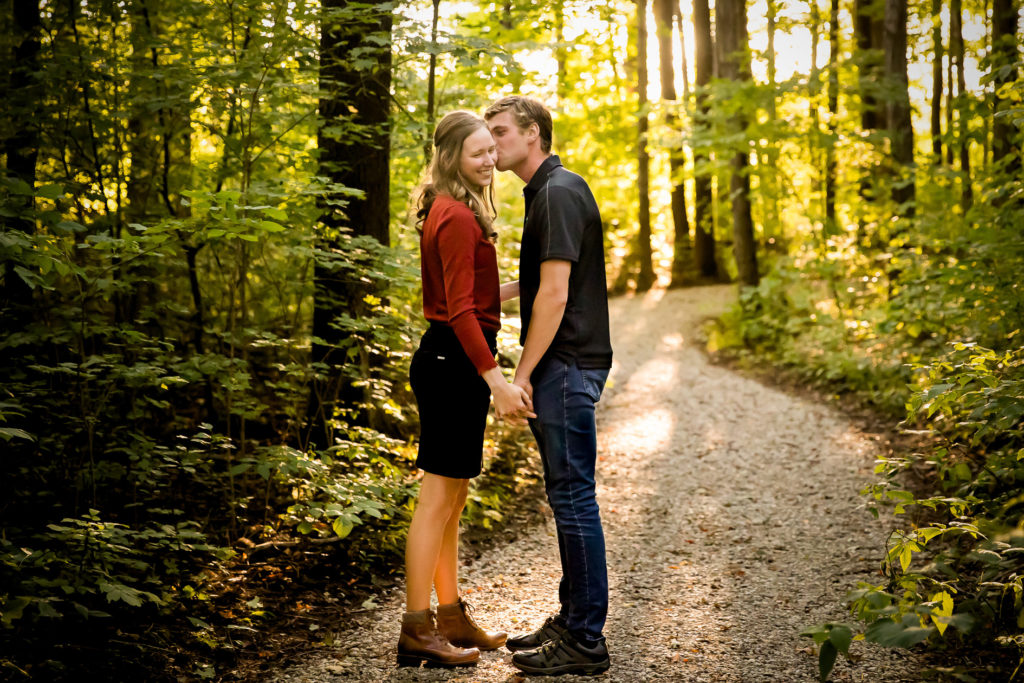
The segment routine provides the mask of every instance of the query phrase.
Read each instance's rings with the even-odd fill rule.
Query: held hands
[[[533,408],[531,394],[520,385],[508,382],[502,374],[499,368],[495,367],[484,373],[483,377],[490,387],[497,417],[501,419],[516,418],[536,417]]]

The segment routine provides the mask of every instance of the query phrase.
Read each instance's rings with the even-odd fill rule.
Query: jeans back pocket
[[[584,389],[588,396],[596,403],[600,400],[609,372],[607,369],[587,369],[579,368]]]

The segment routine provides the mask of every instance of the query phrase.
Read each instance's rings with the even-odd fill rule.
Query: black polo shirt
[[[606,369],[611,368],[612,354],[609,330],[607,293],[602,222],[594,196],[582,177],[565,169],[557,156],[551,155],[543,162],[524,189],[525,217],[520,256],[520,286],[522,329],[520,344],[525,343],[535,297],[539,289],[541,263],[549,258],[572,262],[566,307],[560,326],[545,356],[552,355],[566,362],[575,362],[579,368]]]

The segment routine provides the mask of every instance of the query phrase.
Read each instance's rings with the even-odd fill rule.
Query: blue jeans
[[[555,358],[547,358],[532,373],[534,412],[538,415],[529,421],[542,457],[547,497],[555,518],[562,570],[559,594],[562,615],[575,636],[590,640],[601,639],[608,608],[608,588],[604,537],[595,491],[596,439],[595,404],[599,401],[609,371],[605,369],[583,369]]]

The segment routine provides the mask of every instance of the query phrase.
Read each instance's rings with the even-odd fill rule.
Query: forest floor
[[[606,533],[611,607],[605,632],[613,666],[600,680],[617,682],[664,681],[726,683],[817,681],[817,656],[810,640],[799,635],[804,628],[828,621],[851,621],[843,604],[846,591],[860,579],[877,581],[889,524],[868,514],[859,491],[871,478],[874,457],[885,448],[885,439],[822,400],[781,390],[709,361],[698,338],[700,322],[722,313],[735,298],[732,286],[711,286],[614,298],[611,310],[615,364],[598,412],[599,441],[598,494]],[[403,604],[400,588],[378,595],[331,634],[333,645],[290,658],[291,665],[266,674],[261,680],[289,683],[442,681],[510,682],[520,680],[506,650],[484,653],[478,666],[467,670],[397,669],[394,656]],[[462,567],[463,590],[481,624],[515,634],[535,629],[557,606],[558,557],[553,522],[545,509],[509,543],[498,543]],[[852,645],[853,661],[840,660],[830,680],[890,683],[920,680],[921,663],[913,655],[859,642]]]

